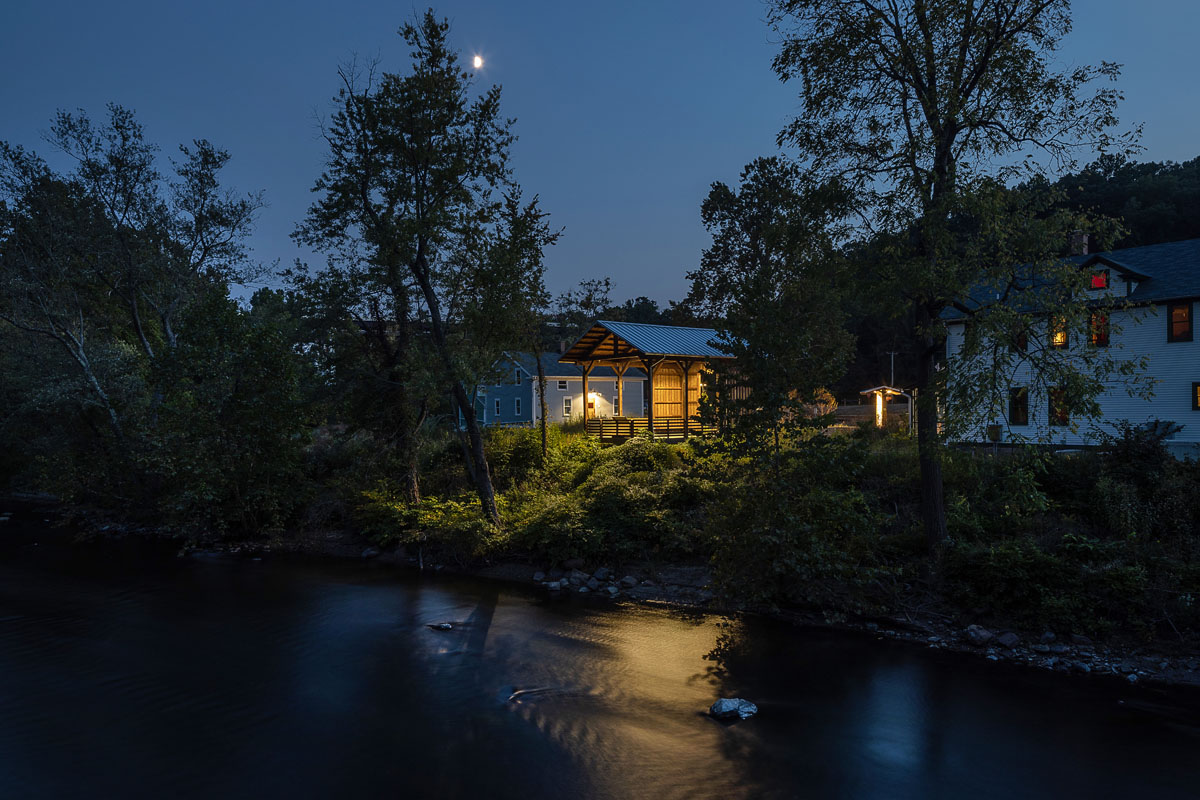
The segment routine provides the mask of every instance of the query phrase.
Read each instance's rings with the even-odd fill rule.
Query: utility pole
[[[887,351],[891,357],[891,374],[889,386],[895,387],[894,370],[894,363],[895,355],[900,351]]]

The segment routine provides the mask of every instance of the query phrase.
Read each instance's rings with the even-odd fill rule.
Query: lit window
[[[572,398],[568,396],[563,398],[563,414],[564,418],[569,419],[572,414]]]
[[[1028,396],[1028,387],[1015,387],[1010,389],[1009,396],[1009,407],[1008,420],[1010,425],[1015,426],[1023,426],[1028,425],[1028,415],[1029,411]]]
[[[1109,320],[1106,314],[1102,312],[1093,312],[1090,317],[1089,324],[1089,341],[1092,346],[1097,347],[1108,347],[1110,338]]]
[[[1193,340],[1192,312],[1192,304],[1188,302],[1168,304],[1168,342],[1189,342]]]
[[[1108,270],[1102,270],[1091,275],[1090,288],[1094,290],[1100,290],[1108,288],[1109,280],[1109,274]]]
[[[514,398],[514,414],[519,417],[522,413],[522,402],[521,398]]]
[[[1200,410],[1200,382],[1192,382],[1192,410]]]
[[[1067,394],[1065,388],[1053,388],[1049,390],[1049,424],[1053,426],[1069,426],[1069,410],[1067,402]]]
[[[501,401],[497,398],[494,403],[494,413],[497,418],[501,416]]]
[[[1051,345],[1053,348],[1064,349],[1068,346],[1068,333],[1065,320],[1055,317],[1051,322],[1051,329],[1050,333]]]
[[[557,382],[558,390],[561,391],[566,391],[568,387],[568,382],[565,380],[560,380]]]

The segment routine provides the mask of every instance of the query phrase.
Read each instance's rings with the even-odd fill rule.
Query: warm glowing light
[[[473,65],[475,69],[480,69],[483,65],[483,58],[479,55],[475,55],[473,59]]]
[[[876,426],[881,428],[884,426],[885,418],[885,409],[883,392],[875,392],[875,420]]]

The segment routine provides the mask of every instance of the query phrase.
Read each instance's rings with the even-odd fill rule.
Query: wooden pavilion
[[[560,357],[560,361],[574,363],[581,367],[583,376],[584,418],[586,432],[610,440],[625,439],[642,430],[650,430],[657,436],[669,439],[683,439],[694,433],[705,432],[697,419],[702,388],[702,375],[712,362],[733,360],[713,344],[719,334],[713,329],[669,326],[599,320]],[[609,367],[618,374],[618,390],[613,418],[595,419],[588,385],[589,375],[596,367]],[[621,378],[630,367],[641,367],[647,375],[645,388],[646,414],[628,414],[621,391]]]

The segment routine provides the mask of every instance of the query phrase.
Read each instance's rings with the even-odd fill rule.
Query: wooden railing
[[[623,441],[635,435],[650,430],[649,421],[645,418],[617,418],[588,419],[586,425],[586,433],[603,441]],[[682,418],[674,417],[654,419],[653,431],[655,438],[671,441],[683,440],[688,436],[716,434],[717,430],[716,426],[702,425],[694,419],[686,421]]]

